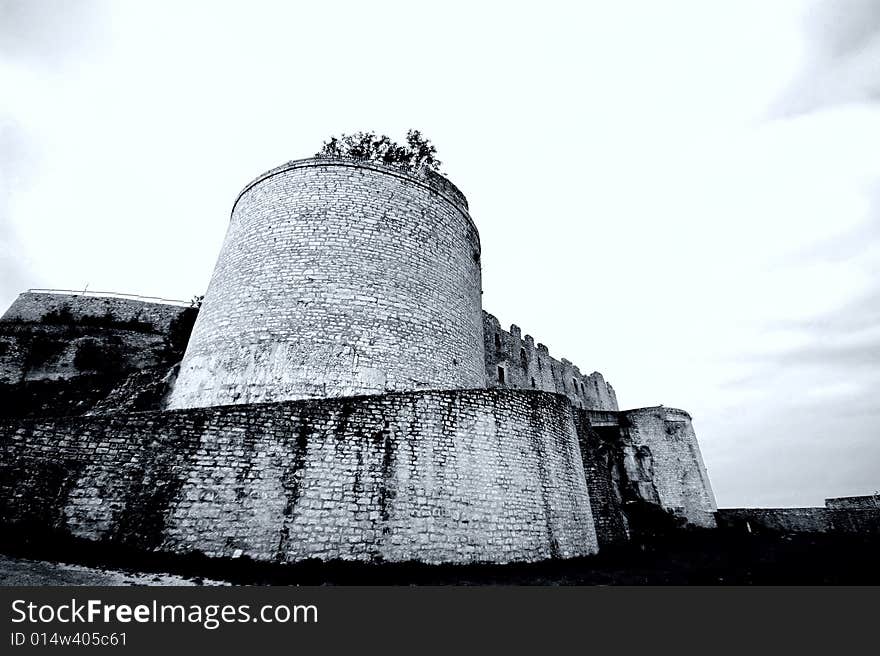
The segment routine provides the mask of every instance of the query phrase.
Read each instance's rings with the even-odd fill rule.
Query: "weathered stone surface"
[[[520,329],[514,325],[509,332],[502,329],[497,318],[483,311],[485,364],[487,384],[491,387],[522,389],[534,389],[566,395],[575,407],[594,410],[618,410],[616,394],[610,384],[606,383],[601,373],[595,372],[586,376],[580,373],[579,368],[567,360],[558,361],[550,356],[547,347],[542,344],[535,345],[534,339],[529,335],[522,336]]]
[[[628,481],[622,464],[622,439],[617,412],[592,412],[579,410],[574,411],[580,447],[599,547],[626,542],[630,537],[629,524],[625,510],[625,506]]]
[[[235,204],[227,234],[169,404],[174,408],[331,397],[404,390],[484,387],[479,237],[462,196],[449,182],[430,182],[389,167],[351,160],[310,159],[293,162],[266,174],[245,189]]]
[[[756,532],[769,531],[783,533],[811,533],[870,534],[880,535],[880,498],[876,495],[829,498],[825,500],[825,507],[775,508],[720,508],[716,514],[718,525],[727,528]]]
[[[182,356],[196,310],[178,305],[146,302],[121,298],[93,297],[82,295],[24,292],[17,298],[0,320],[0,383],[14,384],[28,381],[65,380],[86,375],[118,379],[123,373],[177,363]]]
[[[177,374],[178,365],[174,366],[144,369],[129,374],[110,389],[106,396],[100,399],[85,412],[86,415],[157,410],[164,409]]]
[[[650,496],[656,490],[656,499],[663,508],[671,510],[694,525],[710,527],[715,525],[714,512],[717,508],[713,492],[692,425],[690,415],[682,410],[660,406],[621,412],[621,423],[626,443],[625,448],[624,468],[629,470],[633,479],[643,478],[646,482],[646,489],[642,497],[647,501],[653,501]]]
[[[58,416],[84,414],[99,406],[99,411],[160,409],[167,390],[169,369],[182,358],[197,309],[182,306],[125,299],[64,294],[27,292],[20,295],[0,321],[0,416]]]
[[[751,532],[806,533],[833,533],[871,535],[880,535],[880,509],[805,507],[801,508],[720,508],[716,514],[718,525],[725,528]]]
[[[128,298],[119,298],[81,294],[69,294],[34,292],[21,293],[0,319],[4,322],[43,322],[47,315],[55,315],[58,321],[68,323],[67,317],[72,322],[82,323],[90,318],[96,320],[109,317],[117,323],[136,322],[158,333],[166,332],[174,320],[187,311],[185,306],[173,304],[142,301]]]
[[[574,418],[568,400],[557,395],[501,390],[473,390],[417,393],[61,419],[0,423],[0,522],[32,522],[65,530],[78,537],[120,542],[144,548],[230,556],[238,549],[253,558],[286,562],[309,558],[441,562],[506,562],[577,556],[596,552],[597,542]]]
[[[85,375],[115,377],[125,372],[157,366],[165,361],[166,341],[162,334],[126,330],[89,327],[44,325],[40,324],[14,325],[0,323],[0,382],[7,383],[54,380],[67,380]]]
[[[839,510],[848,509],[863,509],[876,510],[880,511],[880,494],[831,498],[825,499],[825,507],[829,509]]]

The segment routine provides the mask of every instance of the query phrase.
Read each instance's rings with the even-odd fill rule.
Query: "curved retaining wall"
[[[0,522],[29,522],[43,528],[51,527],[87,539],[121,543],[154,550],[232,556],[237,552],[261,560],[288,562],[311,558],[330,559],[441,562],[510,562],[585,555],[597,551],[596,535],[571,406],[565,397],[542,393],[501,390],[438,391],[349,398],[0,423]]]
[[[307,159],[288,163],[261,176],[244,189],[235,204],[227,234],[190,341],[170,404],[176,408],[372,394],[404,390],[477,388],[485,385],[481,304],[480,244],[463,195],[441,176],[417,177],[390,167],[351,160]]]
[[[624,447],[624,469],[640,472],[647,476],[662,506],[698,526],[712,527],[716,525],[714,514],[718,508],[689,414],[682,410],[660,406],[625,411],[620,413],[622,429],[628,442]],[[647,462],[637,462],[637,457],[644,454],[648,456]],[[647,447],[648,452],[636,453],[637,447]]]

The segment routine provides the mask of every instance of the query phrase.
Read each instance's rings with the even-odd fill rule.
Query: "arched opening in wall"
[[[528,366],[527,354],[524,348],[520,348],[520,357],[521,365],[523,368],[527,368]]]
[[[573,377],[572,381],[574,390],[576,394],[579,393],[578,383],[577,379],[574,379]]]
[[[500,351],[501,349],[501,344],[500,335],[497,333],[495,333],[494,338],[495,346],[496,350]]]
[[[505,382],[505,372],[503,367],[502,366],[498,366],[497,370],[498,380],[499,383],[504,384]]]
[[[531,387],[534,388],[536,387],[536,382],[534,377],[532,377],[531,380]]]

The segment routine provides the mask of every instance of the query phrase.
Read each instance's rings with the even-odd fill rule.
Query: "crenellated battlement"
[[[484,346],[486,357],[486,378],[488,387],[501,387],[519,389],[532,389],[562,394],[568,397],[575,407],[591,410],[618,410],[617,398],[613,388],[598,371],[587,375],[582,374],[577,366],[566,359],[556,360],[550,356],[548,348],[542,343],[535,344],[534,338],[530,335],[523,336],[520,328],[512,324],[509,331],[502,329],[497,318],[483,310],[484,334]]]

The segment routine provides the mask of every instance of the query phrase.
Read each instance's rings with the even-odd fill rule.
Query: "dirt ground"
[[[177,575],[141,572],[130,572],[112,569],[89,567],[65,563],[18,558],[0,554],[0,585],[5,586],[182,586],[209,585],[229,585],[229,583],[202,579],[198,577],[191,578]]]
[[[0,585],[270,585],[718,585],[880,585],[880,536],[810,535],[747,535],[718,531],[707,531],[662,538],[651,542],[604,549],[598,556],[530,564],[443,566],[403,563],[306,562],[287,565],[254,562],[248,559],[211,559],[199,556],[172,557],[156,554],[145,554],[93,543],[44,540],[16,543],[0,540]]]

